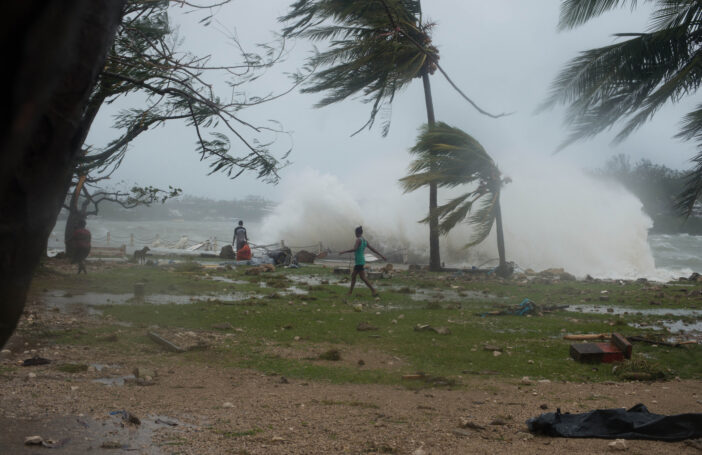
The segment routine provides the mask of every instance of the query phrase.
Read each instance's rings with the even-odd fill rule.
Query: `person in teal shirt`
[[[355,284],[357,275],[361,278],[371,291],[373,296],[378,296],[376,291],[368,280],[364,269],[365,263],[365,257],[364,255],[366,247],[372,251],[376,255],[380,258],[386,261],[388,259],[375,249],[362,237],[363,231],[362,227],[360,226],[355,229],[356,243],[352,249],[341,251],[340,254],[351,253],[355,253],[355,265],[352,274],[350,287],[348,295],[352,294]]]

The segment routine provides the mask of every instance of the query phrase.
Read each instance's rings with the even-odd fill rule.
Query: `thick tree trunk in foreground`
[[[429,188],[429,238],[430,256],[429,267],[431,271],[441,271],[441,266],[439,244],[439,227],[438,216],[435,215],[435,211],[438,205],[437,188],[436,183],[430,183]],[[429,76],[426,70],[422,76],[424,89],[428,123],[431,128],[435,123],[435,118]]]
[[[23,310],[27,291],[35,268],[46,251],[46,243],[69,187],[75,159],[79,152],[86,132],[81,120],[90,95],[121,16],[124,0],[23,0],[6,3],[0,18],[0,49],[4,58],[4,75],[9,81],[5,99],[0,108],[0,346],[4,345],[14,330]]]

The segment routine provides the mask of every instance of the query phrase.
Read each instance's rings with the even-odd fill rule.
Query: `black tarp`
[[[668,441],[676,441],[702,437],[702,413],[691,413],[668,416],[650,413],[644,404],[638,404],[627,410],[623,408],[595,410],[587,413],[579,414],[561,414],[560,409],[555,413],[546,413],[526,421],[530,432],[549,436],[578,438],[631,439],[642,439]]]

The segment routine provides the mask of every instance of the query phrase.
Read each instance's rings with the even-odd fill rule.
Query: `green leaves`
[[[311,77],[303,92],[326,94],[315,106],[322,107],[356,96],[372,106],[368,121],[358,131],[372,127],[379,112],[392,103],[396,93],[431,68],[430,62],[438,59],[438,51],[431,43],[429,33],[431,25],[421,25],[419,0],[299,0],[291,6],[290,12],[279,20],[289,24],[283,31],[285,37],[301,37],[316,41],[329,41],[327,50],[313,54],[309,59],[309,65],[320,70]],[[383,135],[388,134],[389,118],[384,124]]]
[[[567,106],[566,123],[570,129],[570,134],[560,149],[575,141],[591,137],[611,128],[617,121],[626,120],[625,124],[616,137],[614,142],[620,142],[654,116],[657,111],[667,103],[675,103],[696,92],[702,80],[702,49],[700,35],[702,31],[702,3],[694,0],[646,0],[656,4],[651,16],[651,27],[647,33],[629,33],[616,35],[626,40],[615,44],[582,52],[563,69],[553,84],[551,94],[542,109],[561,104]],[[635,0],[564,0],[561,9],[560,28],[573,28],[613,8],[629,4],[633,9],[639,3]],[[694,203],[692,198],[702,194],[702,177],[702,170],[697,159],[692,160],[697,163],[691,177],[681,205],[689,216]],[[677,136],[686,139],[699,139],[699,133],[702,129],[702,116],[696,110],[685,116],[683,128]]]
[[[478,141],[460,129],[439,122],[432,127],[427,125],[423,126],[416,144],[410,151],[416,158],[410,163],[409,175],[399,180],[405,191],[409,192],[434,183],[439,187],[452,188],[464,185],[469,186],[469,191],[437,207],[423,222],[428,222],[432,214],[439,218],[439,229],[442,234],[446,234],[458,224],[467,218],[475,229],[466,247],[482,242],[490,232],[496,217],[499,206],[499,196],[502,184],[501,174],[495,163]],[[474,211],[475,204],[480,206]]]
[[[250,96],[243,92],[243,87],[261,77],[267,69],[284,57],[284,40],[259,45],[256,52],[246,52],[235,36],[228,37],[240,51],[238,63],[215,64],[211,55],[196,55],[181,48],[181,44],[170,25],[168,11],[173,2],[166,0],[129,0],[114,42],[83,119],[86,132],[102,104],[133,95],[134,105],[119,112],[113,124],[119,136],[101,147],[84,145],[84,155],[78,160],[76,172],[82,175],[90,172],[109,175],[119,165],[133,140],[148,129],[179,121],[190,127],[201,158],[210,161],[212,172],[223,172],[233,179],[249,170],[266,182],[278,182],[278,169],[286,165],[287,152],[274,152],[272,145],[282,128],[272,121],[256,126],[242,118],[245,107],[266,103],[283,95],[273,93],[263,96]],[[204,27],[213,19],[213,6],[220,6],[232,0],[187,4],[190,9],[204,11],[204,16],[200,23]],[[304,70],[291,75],[292,87],[302,84],[306,75]],[[225,82],[228,94],[218,94],[214,81]]]

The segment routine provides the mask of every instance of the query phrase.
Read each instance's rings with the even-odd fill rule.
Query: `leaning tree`
[[[4,73],[7,83],[8,97],[1,107],[0,136],[0,294],[3,298],[0,307],[0,346],[4,345],[14,330],[22,313],[33,272],[41,257],[46,255],[46,243],[69,187],[76,160],[80,154],[86,132],[81,121],[121,17],[125,2],[116,0],[28,0],[4,5],[0,25],[0,49],[5,59]]]
[[[148,186],[135,188],[127,194],[122,191],[108,190],[102,185],[121,163],[131,143],[144,133],[166,124],[184,122],[192,131],[196,149],[201,159],[209,161],[211,170],[235,178],[245,172],[253,172],[260,180],[277,183],[279,169],[286,164],[287,150],[275,150],[275,135],[283,131],[275,121],[261,126],[252,124],[243,117],[244,109],[271,101],[291,90],[304,79],[300,73],[293,73],[290,87],[280,93],[269,92],[261,96],[250,96],[241,88],[263,75],[266,70],[282,59],[285,53],[284,40],[258,45],[254,51],[245,48],[235,36],[226,36],[239,52],[236,62],[219,63],[210,55],[197,55],[183,49],[168,13],[173,0],[128,0],[115,39],[81,120],[87,131],[103,107],[118,100],[124,106],[115,117],[113,128],[117,136],[102,143],[83,142],[83,152],[77,161],[72,185],[68,196],[66,232],[71,233],[79,219],[90,213],[95,213],[98,207],[94,202],[103,200],[105,196],[124,206],[147,204],[174,192]],[[214,9],[231,1],[206,0],[187,4],[191,12],[200,12],[199,27],[205,27],[211,22]]]
[[[370,128],[381,111],[388,111],[396,93],[418,78],[423,82],[428,125],[436,123],[429,76],[438,69],[458,92],[481,113],[495,118],[502,115],[492,115],[481,109],[456,86],[439,64],[439,50],[432,44],[431,31],[433,24],[423,20],[420,0],[299,0],[292,4],[290,12],[279,20],[285,23],[284,36],[308,38],[313,41],[328,41],[328,49],[314,54],[309,60],[310,66],[323,69],[316,72],[302,91],[306,93],[328,93],[318,102],[317,107],[323,107],[359,94],[372,105],[369,119],[357,132],[365,128]],[[438,202],[436,185],[432,182],[429,186],[429,225],[430,269],[435,271],[441,268],[439,248],[439,221],[434,215]],[[383,136],[389,132],[389,116],[383,124]]]
[[[503,179],[499,168],[480,143],[461,129],[447,125],[443,121],[432,125],[425,125],[422,129],[416,144],[410,151],[416,158],[410,163],[409,175],[399,180],[407,193],[432,184],[442,188],[469,187],[468,191],[437,207],[433,214],[439,221],[440,234],[447,234],[459,223],[468,218],[468,222],[475,228],[471,238],[464,247],[468,248],[484,241],[495,225],[499,262],[496,272],[499,276],[509,276],[512,271],[506,260],[500,201],[501,187],[510,180]],[[429,216],[422,221],[429,222]]]
[[[614,44],[585,51],[568,63],[553,83],[552,93],[543,107],[561,104],[567,105],[566,122],[572,132],[563,146],[584,138],[589,138],[611,128],[615,122],[625,119],[625,123],[614,142],[621,141],[649,120],[667,103],[676,103],[695,93],[702,81],[702,65],[699,60],[702,49],[702,3],[695,0],[655,0],[647,3],[653,3],[649,30],[644,33],[619,33],[615,35],[620,41]],[[696,108],[685,116],[677,137],[686,140],[696,140],[700,152],[692,159],[694,166],[687,176],[686,187],[676,203],[685,215],[689,215],[702,194],[702,104],[698,104]],[[563,30],[575,28],[612,9],[629,4],[634,9],[637,5],[636,0],[564,0],[561,4],[559,28]]]

